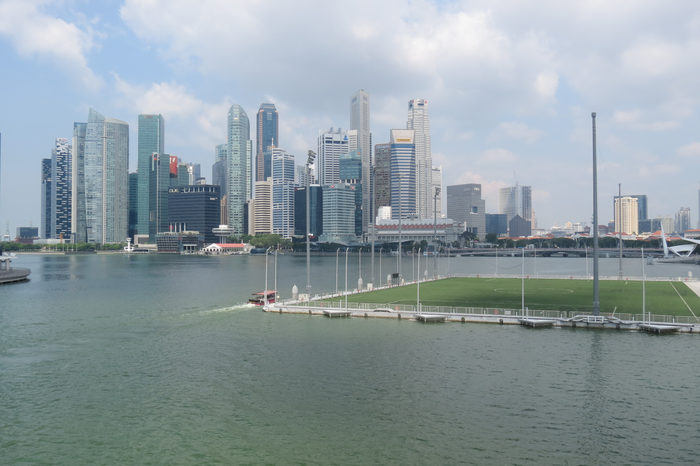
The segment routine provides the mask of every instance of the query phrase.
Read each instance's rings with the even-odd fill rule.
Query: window
[[[471,206],[470,211],[471,214],[477,214],[478,212],[478,207],[476,206]]]

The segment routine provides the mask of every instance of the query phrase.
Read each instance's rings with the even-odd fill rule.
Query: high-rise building
[[[188,166],[188,185],[193,185],[197,184],[197,180],[201,177],[201,164],[191,163]]]
[[[485,222],[486,234],[493,233],[499,236],[508,234],[508,229],[507,214],[488,214],[488,212],[485,216]]]
[[[317,239],[323,232],[323,192],[320,185],[310,185],[309,200],[310,234]],[[306,186],[295,188],[294,217],[295,230],[294,232],[295,236],[306,237]]]
[[[272,154],[271,149],[280,145],[279,138],[279,115],[273,103],[263,103],[258,110],[256,120],[256,174],[255,181],[264,181],[271,176],[271,158]]]
[[[314,169],[310,167],[309,168],[308,178],[307,176],[306,169],[306,165],[296,165],[295,170],[295,185],[302,187],[308,184],[315,184]]]
[[[337,183],[339,182],[339,157],[349,151],[349,145],[348,133],[339,128],[335,132],[333,127],[328,131],[319,131],[317,159],[318,168],[317,173],[319,184],[323,185]]]
[[[442,200],[443,196],[442,181],[442,169],[442,166],[432,167],[432,174],[431,176],[432,188],[429,195],[433,198],[433,209],[437,210],[432,214],[438,218],[442,218]]]
[[[91,108],[89,113],[85,143],[85,182],[87,238],[89,242],[102,243],[120,243],[126,240],[128,229],[128,171],[129,149],[129,127],[127,123],[113,118],[106,118]]]
[[[647,195],[627,195],[624,197],[629,197],[637,199],[638,211],[638,221],[643,222],[638,228],[638,233],[646,230],[641,228],[643,224],[645,227],[648,223],[643,221],[648,220],[647,199]],[[614,196],[613,203],[613,210],[615,207],[615,203],[619,196]]]
[[[691,220],[690,207],[680,208],[680,210],[675,214],[674,229],[677,234],[682,234],[686,231],[691,229]]]
[[[286,238],[291,238],[294,234],[294,174],[295,170],[294,155],[286,153],[284,149],[272,148],[272,211],[273,219],[272,232]]]
[[[51,231],[50,238],[58,239],[63,238],[67,240],[71,233],[71,193],[71,172],[72,168],[71,157],[71,146],[66,138],[57,138],[52,153],[51,180],[52,178],[51,203]]]
[[[249,224],[249,234],[253,235],[258,234],[272,234],[272,177],[265,181],[256,181],[255,186],[255,195],[254,202],[250,203],[251,209],[251,215],[254,221]]]
[[[250,138],[250,124],[246,113],[240,105],[235,104],[230,107],[228,114],[228,177],[227,190],[229,227],[233,229],[236,235],[246,234],[244,227],[246,222],[245,213],[245,206],[252,193],[252,164],[251,160],[252,148],[252,142]]]
[[[362,212],[363,200],[362,178],[363,172],[362,158],[356,149],[346,154],[340,156],[339,163],[339,174],[341,183],[350,184],[355,191],[355,235],[361,238],[363,231],[362,224],[363,216]]]
[[[227,178],[227,168],[226,161],[217,161],[212,167],[212,184],[220,186],[221,188],[220,192],[226,194]]]
[[[481,184],[462,184],[460,185],[447,186],[447,217],[452,219],[462,225],[465,231],[469,231],[481,239],[485,238],[486,232],[486,225],[485,202],[481,197]]]
[[[187,164],[178,163],[178,158],[169,154],[152,154],[151,160],[149,186],[150,187],[149,196],[150,213],[149,216],[149,242],[155,242],[157,234],[169,231],[169,198],[168,194],[170,186],[180,186],[182,181],[185,186],[188,181]]]
[[[139,188],[138,186],[139,193],[138,220],[136,229],[137,233],[142,235],[149,234],[150,210],[151,201],[149,198],[150,189],[149,185],[152,154],[156,153],[160,154],[165,153],[164,140],[164,119],[162,115],[158,114],[143,114],[138,116],[138,160]]]
[[[432,162],[430,128],[427,100],[421,99],[411,99],[408,104],[408,112],[407,129],[415,130],[415,137],[414,142],[415,146],[416,180],[416,215],[420,218],[433,218],[433,195],[431,191]]]
[[[371,150],[372,146],[370,126],[370,98],[368,93],[361,89],[351,96],[350,130],[357,130],[357,149],[362,161],[362,215],[362,232],[368,231],[368,224],[374,222],[371,213],[373,209],[371,205],[371,172],[373,163]]]
[[[218,240],[212,230],[220,225],[220,186],[208,185],[186,185],[184,186],[172,186],[168,189],[169,231],[179,232],[184,231],[195,231],[204,236],[205,243],[213,243]]]
[[[138,223],[138,186],[139,177],[137,172],[129,173],[129,201],[128,203],[129,207],[128,218],[129,224],[128,237],[135,241],[136,230]]]
[[[615,199],[615,216],[614,225],[618,233],[634,234],[638,234],[638,202],[636,198],[624,196],[620,198]]]
[[[226,161],[228,157],[228,144],[220,144],[215,146],[215,162]]]
[[[322,186],[323,194],[323,232],[319,238],[319,242],[349,242],[356,241],[357,237],[355,233],[355,219],[354,214],[356,207],[356,200],[355,191],[351,185],[339,183]]]
[[[392,219],[405,218],[417,218],[416,203],[416,179],[415,130],[391,129],[390,134],[391,193],[391,201]]]
[[[509,222],[509,233],[510,237],[518,238],[521,237],[527,237],[531,236],[532,229],[531,225],[531,221],[525,220],[519,215],[515,215]]]
[[[72,233],[76,242],[87,242],[86,206],[85,187],[85,143],[87,123],[75,122],[73,127],[72,150],[72,188],[71,203],[72,201],[71,213],[72,217],[71,224]]]
[[[52,207],[51,197],[52,189],[51,168],[52,162],[50,158],[41,159],[41,220],[39,233],[42,238],[46,239],[51,238],[51,229]]]
[[[190,164],[183,162],[177,162],[176,167],[175,176],[178,180],[172,180],[171,185],[177,185],[181,186],[193,184],[191,183]],[[173,163],[172,160],[171,158],[171,163]]]
[[[375,145],[374,153],[375,157],[374,172],[374,194],[375,198],[374,202],[375,206],[372,221],[374,223],[381,207],[389,207],[391,204],[391,145],[387,143],[385,144],[379,144]]]
[[[499,188],[499,204],[498,213],[507,215],[508,223],[516,214],[527,221],[531,221],[532,210],[531,193],[531,187],[517,185],[513,187]]]

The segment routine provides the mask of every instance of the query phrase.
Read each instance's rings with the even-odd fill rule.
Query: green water
[[[466,324],[425,325],[414,322],[378,319],[345,319],[269,314],[244,304],[251,293],[264,287],[265,257],[97,256],[75,257],[21,256],[14,265],[32,268],[31,282],[0,287],[0,465],[236,464],[381,465],[508,464],[697,464],[700,453],[700,380],[697,363],[700,352],[700,339],[689,335],[663,336],[605,331],[524,329],[519,327]],[[279,257],[278,290],[305,285],[305,257]],[[335,257],[314,259],[314,292],[335,289]],[[357,281],[357,267],[350,266],[349,280]],[[555,267],[571,267],[572,262],[550,262]],[[270,262],[270,289],[275,272]]]

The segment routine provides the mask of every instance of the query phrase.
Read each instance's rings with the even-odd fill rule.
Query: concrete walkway
[[[689,281],[685,283],[694,293],[700,297],[700,282],[694,281]]]

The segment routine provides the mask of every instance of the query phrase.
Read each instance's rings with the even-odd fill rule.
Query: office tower
[[[189,163],[187,168],[188,174],[188,185],[196,185],[199,178],[201,178],[201,164]]]
[[[362,158],[356,149],[339,157],[339,175],[341,183],[350,184],[355,191],[355,235],[361,237],[363,232],[362,225],[363,216],[362,213],[363,200],[362,202],[363,188],[362,178],[363,171]]]
[[[87,230],[85,206],[86,199],[85,194],[85,143],[87,123],[75,122],[73,127],[72,150],[72,190],[71,201],[72,205],[71,210],[71,231],[76,242],[87,242]]]
[[[310,234],[317,239],[323,232],[323,191],[320,185],[310,185],[309,200]],[[306,186],[295,188],[294,215],[294,223],[295,227],[294,232],[295,236],[305,237],[307,233],[306,230]]]
[[[51,203],[52,191],[51,168],[52,162],[49,158],[41,160],[41,213],[40,234],[42,238],[47,239],[52,237],[51,234],[52,202]]]
[[[184,162],[178,161],[173,175],[177,180],[172,180],[171,185],[190,185],[190,178],[191,180],[190,171],[190,164]],[[180,160],[177,157],[176,160]]]
[[[508,222],[509,228],[509,236],[515,238],[523,237],[527,237],[531,236],[531,221],[526,220],[519,216],[520,215],[516,215]]]
[[[391,199],[392,219],[405,218],[416,218],[416,170],[415,139],[415,130],[410,130],[390,129]]]
[[[463,184],[459,185],[447,186],[447,217],[462,225],[464,230],[475,234],[478,238],[483,239],[486,234],[486,225],[485,202],[481,197],[482,192],[480,184]]]
[[[350,130],[357,130],[357,148],[362,160],[362,174],[361,179],[364,180],[362,186],[362,232],[368,231],[368,224],[374,222],[371,213],[373,209],[371,205],[371,176],[372,164],[370,120],[370,98],[368,93],[361,89],[351,96]]]
[[[184,185],[188,185],[187,164],[178,163],[178,157],[167,154],[152,154],[151,161],[149,183],[149,242],[155,242],[157,234],[169,231],[169,202],[168,192],[170,187],[180,185],[180,181],[184,181]]]
[[[236,235],[245,234],[244,226],[246,222],[245,215],[245,204],[251,197],[252,188],[251,183],[252,179],[251,164],[252,143],[250,139],[250,127],[247,115],[240,105],[234,103],[228,113],[228,180],[227,187],[229,227],[233,229]]]
[[[441,204],[443,196],[442,181],[442,169],[441,165],[436,167],[432,167],[432,173],[431,177],[432,187],[430,194],[433,200],[433,209],[437,209],[436,213],[437,218],[442,218],[442,206]],[[434,217],[435,219],[435,213],[433,213]]]
[[[322,186],[323,196],[323,232],[318,240],[321,242],[348,242],[357,241],[355,222],[356,196],[352,185],[341,183],[336,183]]]
[[[52,150],[52,155],[51,178],[52,182],[51,199],[51,231],[50,238],[59,239],[63,238],[67,240],[71,233],[71,171],[72,167],[71,158],[71,146],[66,138],[57,138],[55,141],[55,146]]]
[[[504,235],[508,233],[508,229],[507,214],[488,214],[488,212],[485,216],[485,222],[486,234],[493,233],[499,236]]]
[[[226,194],[227,178],[227,168],[226,161],[217,161],[212,167],[212,184],[217,185],[221,187],[220,193],[222,193],[222,197]]]
[[[348,145],[349,141],[347,132],[339,128],[335,132],[333,127],[328,131],[319,131],[317,158],[318,167],[317,174],[319,184],[323,185],[337,183],[339,182],[339,157],[349,151]]]
[[[295,185],[302,187],[308,184],[315,184],[314,169],[311,167],[309,167],[308,179],[307,180],[306,165],[297,165],[295,168]]]
[[[381,207],[389,207],[391,204],[391,145],[387,143],[385,144],[376,144],[374,152],[375,156],[374,173],[374,194],[375,198],[374,202],[375,206],[372,222],[376,223],[376,218]]]
[[[128,170],[129,148],[129,128],[127,123],[116,119],[106,118],[91,108],[88,119],[85,142],[85,182],[87,241],[97,243],[118,243],[126,240],[128,229]]]
[[[137,234],[149,234],[150,210],[150,205],[151,201],[149,198],[150,189],[149,185],[152,154],[156,153],[160,154],[165,153],[164,142],[164,119],[162,115],[158,114],[143,114],[138,116],[138,160],[137,171],[139,174],[139,204],[138,211]]]
[[[294,156],[287,153],[284,149],[272,148],[272,186],[273,191],[272,204],[272,232],[286,238],[291,238],[294,233],[294,173],[295,169]]]
[[[258,111],[256,118],[256,172],[255,181],[264,181],[271,176],[271,149],[274,147],[279,147],[279,115],[273,103],[262,103]]]
[[[218,240],[212,230],[220,225],[220,186],[208,185],[186,185],[184,186],[171,186],[168,191],[169,231],[180,232],[184,231],[197,232],[204,237],[205,243],[214,243]]]
[[[253,209],[252,217],[254,218],[254,222],[249,227],[249,234],[253,235],[258,234],[272,234],[272,177],[265,181],[256,181],[255,186],[255,197],[254,201],[251,205]]]
[[[128,218],[129,224],[128,237],[134,240],[138,223],[138,186],[139,176],[137,172],[133,173],[129,173],[129,201],[128,203],[129,207]]]
[[[639,225],[638,232],[646,231],[642,229],[642,225],[646,226],[648,223],[644,221],[648,220],[647,199],[647,195],[627,195],[624,197],[629,197],[637,199],[638,211],[638,221],[643,223]],[[619,196],[614,196],[613,203],[613,208],[615,208],[615,203]]]
[[[223,162],[227,161],[228,155],[228,145],[226,144],[220,144],[215,146],[215,162],[218,162],[223,161]]]
[[[408,112],[407,129],[411,129],[415,131],[415,137],[414,142],[415,146],[416,172],[416,213],[419,218],[433,218],[431,185],[432,165],[430,126],[428,111],[428,104],[427,100],[421,99],[412,99],[408,105]]]
[[[620,198],[615,199],[615,223],[614,223],[617,233],[636,234],[638,233],[638,202],[636,198],[624,196]]]
[[[680,209],[675,215],[674,227],[675,233],[682,234],[691,228],[691,223],[690,208],[686,207]]]
[[[531,186],[521,186],[516,184],[516,186],[503,188],[499,188],[499,206],[498,213],[507,215],[508,223],[516,214],[525,220],[531,221],[532,206],[531,197]]]

